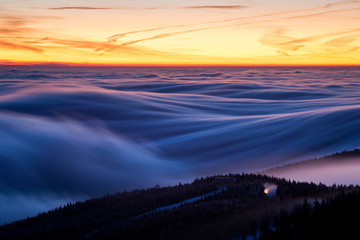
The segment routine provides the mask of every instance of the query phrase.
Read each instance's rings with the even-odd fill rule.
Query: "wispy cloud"
[[[43,53],[43,50],[39,48],[34,47],[26,45],[27,44],[14,43],[6,41],[4,41],[0,40],[0,48],[4,48],[11,49],[20,50],[29,51],[37,53]]]
[[[333,3],[331,3],[324,6],[327,7],[327,8],[336,6],[349,4],[353,3],[357,4],[355,3],[360,3],[360,1],[358,0],[350,0],[346,1],[341,1]]]
[[[28,27],[30,23],[37,23],[45,21],[62,19],[61,17],[49,16],[39,16],[20,14],[16,14],[6,9],[1,9],[0,7],[0,36],[4,36],[10,34],[23,33],[35,31],[39,31],[40,30]]]
[[[253,16],[247,17],[231,18],[217,21],[212,21],[196,23],[184,25],[176,25],[154,28],[140,30],[116,34],[108,37],[108,42],[114,43],[119,39],[125,37],[129,35],[141,33],[152,32],[169,29],[182,28],[187,28],[199,26],[204,25],[208,25],[207,27],[195,28],[188,30],[159,34],[152,36],[135,40],[129,41],[121,44],[127,45],[142,42],[149,40],[157,39],[181,34],[191,32],[201,31],[205,30],[225,27],[232,26],[238,26],[273,22],[303,18],[319,16],[328,14],[341,12],[352,11],[357,10],[357,8],[330,10],[312,13],[306,13],[307,12],[314,11],[323,10],[340,5],[352,4],[356,3],[360,3],[360,1],[342,1],[334,3],[311,8],[279,12],[272,13]],[[235,7],[244,8],[247,6],[237,5],[233,5],[227,6],[225,5],[215,6],[189,6],[184,8],[200,8],[220,8]],[[227,23],[230,22],[240,22],[232,25],[222,25],[224,26],[212,25],[215,24]],[[290,16],[280,17],[283,15],[290,15]],[[280,18],[272,18],[278,16]],[[299,14],[303,12],[306,14]],[[296,15],[291,15],[292,14],[298,14]]]
[[[326,15],[334,13],[338,13],[354,11],[359,11],[360,9],[360,8],[350,8],[346,9],[342,9],[332,10],[320,12],[312,13],[308,14],[300,15],[285,17],[284,20],[291,20],[301,18],[315,17],[317,16]]]
[[[309,13],[299,14],[305,12],[316,10],[324,10],[329,8],[328,4],[319,7],[274,13],[249,17],[245,17],[228,19],[218,21],[197,23],[185,25],[178,25],[155,28],[122,33],[111,36],[108,38],[108,42],[115,43],[118,39],[126,37],[128,35],[139,33],[153,32],[161,30],[171,29],[178,28],[187,28],[205,25],[205,27],[188,29],[188,30],[170,32],[166,33],[157,34],[152,36],[146,37],[120,43],[120,45],[129,45],[141,42],[157,39],[164,38],[187,33],[219,28],[228,27],[232,27],[249,25],[256,24],[276,22],[287,20],[306,18],[320,16],[334,13],[338,13],[350,11],[356,11],[360,10],[360,8],[353,8],[330,10],[322,11],[318,11],[314,13]],[[303,46],[295,43],[297,42],[291,42],[290,43],[291,39],[286,39],[289,41],[283,49],[294,51]],[[274,44],[269,42],[274,42],[273,40],[268,41],[267,38],[272,36],[265,36],[261,41],[266,44],[274,46]],[[360,3],[360,1],[348,1],[344,2],[340,2],[339,4],[352,3]],[[238,23],[223,25],[216,25],[218,24],[232,22],[238,22]],[[277,35],[277,39],[282,39],[278,33]],[[280,15],[290,14],[290,16],[282,16]],[[281,54],[288,54],[281,50]],[[329,7],[338,5],[335,3]]]
[[[304,19],[351,11],[360,11],[360,8],[356,8],[356,4],[360,4],[360,1],[341,1],[334,3],[308,8],[277,12],[272,12],[265,14],[232,18],[227,18],[219,20],[156,27],[114,34],[110,36],[103,41],[89,41],[80,39],[62,38],[55,34],[49,33],[44,34],[44,30],[30,28],[31,24],[37,21],[37,17],[27,16],[19,14],[12,14],[5,11],[0,11],[0,48],[5,49],[20,50],[29,51],[40,54],[55,49],[73,49],[91,54],[99,55],[115,53],[124,53],[134,55],[166,55],[170,53],[147,48],[145,44],[136,44],[157,39],[161,39],[194,32],[232,27],[233,28],[251,25],[261,26],[265,24],[277,23],[297,19]],[[306,47],[310,42],[327,37],[333,37],[334,42],[330,40],[324,47],[331,50],[342,44],[347,45],[342,50],[357,50],[357,46],[350,46],[352,40],[357,39],[356,36],[343,38],[344,33],[334,33],[334,35],[319,35],[296,38],[286,35],[286,30],[276,30],[262,35],[260,41],[263,45],[275,48],[278,53],[285,56],[289,56],[300,49]],[[170,8],[174,9],[178,8],[193,9],[242,9],[248,7],[241,5],[195,5],[191,6],[167,6],[156,8],[103,7],[73,6],[64,6],[47,8],[53,10],[101,10],[124,9],[161,9]],[[50,17],[39,17],[43,20]],[[351,3],[351,7],[346,5]]]
[[[295,39],[293,38],[285,35],[285,30],[283,29],[276,29],[278,30],[264,34],[259,40],[259,42],[266,46],[277,49],[276,51],[280,54],[286,56],[288,56],[293,52],[304,46],[303,44],[299,44],[291,43],[289,43]],[[288,42],[288,45],[283,43]]]
[[[0,31],[2,36],[11,34],[22,33],[30,31],[32,31],[32,29],[27,27],[26,25],[32,20],[26,17],[14,16],[2,14],[0,14]]]
[[[159,55],[163,54],[166,55],[166,52],[164,52],[153,50],[140,46],[129,46],[112,44],[111,42],[96,41],[92,41],[77,39],[69,39],[58,37],[49,37],[52,36],[56,36],[56,34],[50,30],[43,30],[29,26],[33,23],[59,19],[58,17],[46,16],[32,16],[18,13],[13,15],[11,11],[6,11],[3,8],[0,14],[0,49],[10,51],[25,51],[43,55],[43,54],[53,50],[69,49],[82,51],[97,56],[104,54],[105,51],[110,49],[115,53],[124,53],[132,55],[139,55],[143,54],[148,55]],[[40,37],[42,36],[50,36],[48,37]]]
[[[182,8],[189,9],[240,9],[247,8],[247,6],[241,5],[200,5],[196,6],[187,6]]]
[[[189,33],[202,30],[206,30],[210,28],[202,28],[200,29],[194,29],[182,31],[175,32],[171,32],[162,34],[160,34],[146,38],[139,39],[132,41],[125,42],[120,45],[126,46],[124,45],[129,45],[140,42],[157,39],[174,36],[177,35],[182,34]]]
[[[324,39],[329,38],[333,38],[320,46],[328,52],[338,53],[343,52],[356,51],[360,47],[347,45],[351,42],[355,41],[360,34],[360,29],[358,28],[356,29],[352,29],[347,31],[333,32],[326,34],[322,34],[307,36],[308,37],[296,38],[285,35],[285,29],[279,29],[269,33],[264,34],[259,41],[264,45],[270,47],[275,48],[278,53],[285,56],[291,56],[295,52],[301,48],[306,48],[311,43],[315,41]],[[351,34],[350,36],[347,34]],[[318,50],[321,48],[317,48]],[[309,50],[310,48],[306,49]]]
[[[247,8],[247,6],[241,5],[195,5],[193,6],[185,6],[181,7],[175,6],[165,6],[145,7],[125,7],[127,6],[119,7],[98,7],[78,6],[69,6],[53,7],[47,8],[45,9],[52,10],[114,10],[118,9],[133,10],[148,10],[169,9],[212,9],[231,10]]]
[[[109,10],[116,9],[118,8],[102,7],[92,7],[78,6],[75,6],[71,7],[59,7],[47,8],[50,10]]]
[[[122,52],[122,53],[141,54],[150,54],[151,51],[139,46],[130,46],[110,44],[102,42],[97,41],[75,40],[64,39],[56,38],[43,38],[39,39],[34,39],[32,42],[38,45],[41,45],[44,50],[57,49],[69,48],[70,49],[77,49],[86,51],[90,53],[92,52],[94,53],[98,52],[100,56],[102,54],[101,49],[110,49]]]
[[[119,39],[131,34],[142,33],[146,32],[150,32],[154,31],[167,29],[173,27],[159,27],[157,28],[145,29],[141,30],[133,31],[122,33],[116,34],[111,36],[107,38],[109,43],[111,43],[115,42]],[[188,26],[186,25],[181,25],[184,26]]]
[[[322,46],[325,51],[333,53],[335,52],[342,53],[347,53],[354,52],[360,49],[360,47],[358,46],[354,46],[350,45],[350,43],[356,41],[360,36],[359,32],[358,34],[354,35],[342,36],[334,38],[329,41],[325,42]]]

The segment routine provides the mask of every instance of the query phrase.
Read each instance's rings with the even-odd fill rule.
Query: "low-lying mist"
[[[196,177],[223,173],[256,171],[287,163],[356,148],[360,145],[360,86],[359,82],[360,70],[356,68],[125,68],[39,67],[28,66],[8,67],[2,66],[0,70],[0,197],[0,222],[4,222],[33,213],[51,208],[69,200],[74,201],[118,191],[150,187],[156,184],[165,185],[188,181]],[[28,206],[27,210],[16,208],[17,203],[22,206]],[[23,203],[29,198],[28,204]]]
[[[312,160],[291,165],[272,169],[265,172],[265,174],[277,177],[289,179],[297,181],[320,183],[320,182],[329,186],[334,184],[341,185],[360,185],[360,157],[358,158],[346,158],[328,159]]]

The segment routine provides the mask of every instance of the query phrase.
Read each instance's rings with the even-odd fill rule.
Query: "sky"
[[[114,0],[91,1],[87,0],[64,0],[60,1],[40,0],[0,0],[0,64],[55,63],[111,65],[360,65],[360,1],[298,0],[191,0],[138,0],[134,1]]]

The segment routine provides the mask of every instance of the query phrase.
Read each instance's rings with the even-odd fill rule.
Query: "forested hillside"
[[[226,176],[214,176],[195,180],[190,184],[179,184],[175,186],[165,187],[156,186],[149,189],[117,193],[61,207],[31,218],[5,225],[0,227],[0,239],[228,239],[241,238],[258,232],[260,228],[264,229],[273,225],[273,218],[283,209],[289,211],[297,204],[306,199],[326,199],[336,195],[341,192],[354,191],[355,188],[340,186],[327,187],[321,184],[295,182],[266,176],[250,174],[231,174]],[[157,209],[212,192],[215,193],[189,203],[183,204],[177,207],[161,210]],[[275,195],[265,194],[265,186],[270,184],[277,187]]]
[[[305,201],[301,204],[295,207],[292,211],[288,212],[283,210],[280,214],[275,217],[273,226],[270,228],[266,227],[261,230],[261,234],[258,240],[283,240],[302,239],[306,240],[325,239],[360,239],[360,233],[358,229],[359,222],[357,220],[360,213],[360,194],[358,190],[348,193],[343,192],[334,198],[325,200],[312,202]]]

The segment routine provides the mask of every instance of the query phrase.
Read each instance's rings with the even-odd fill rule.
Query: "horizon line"
[[[1,63],[0,61],[0,67],[7,66],[49,66],[80,67],[360,67],[360,63],[356,64],[186,64],[170,64],[156,63],[158,64],[150,63],[129,63],[125,64],[115,63],[81,63],[59,62],[11,62]]]

